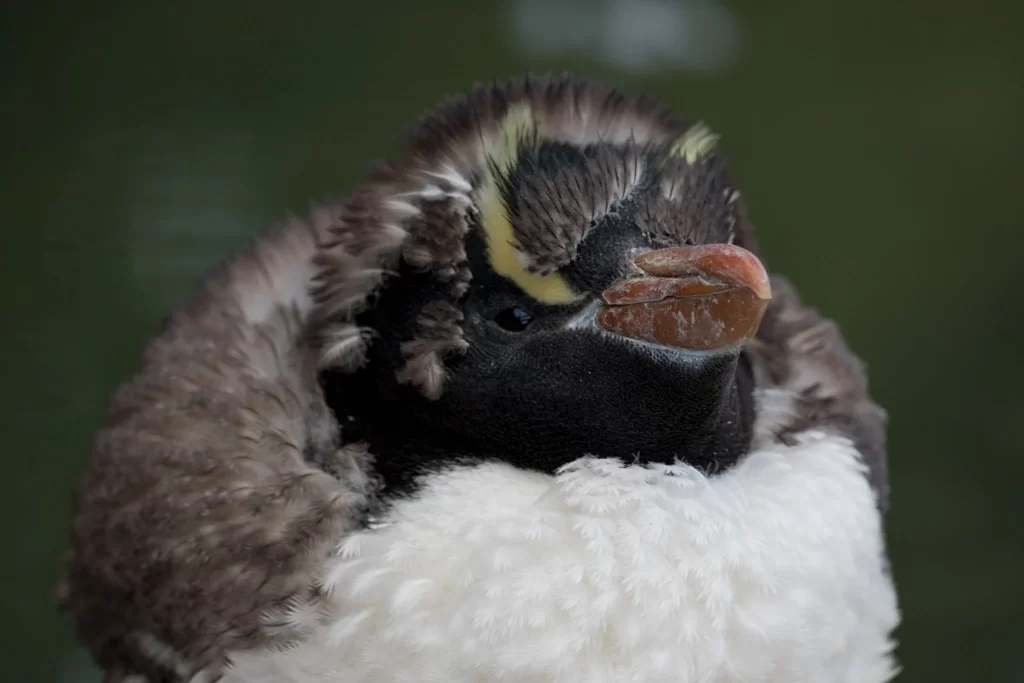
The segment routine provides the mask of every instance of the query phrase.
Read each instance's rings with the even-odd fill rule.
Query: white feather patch
[[[793,446],[766,445],[723,474],[710,478],[685,465],[624,466],[615,460],[581,458],[553,477],[496,464],[460,467],[432,476],[417,495],[397,502],[388,515],[388,524],[346,539],[323,572],[330,599],[327,618],[307,640],[286,651],[238,653],[224,683],[438,681],[450,683],[502,681],[511,683],[732,682],[747,681],[880,683],[894,675],[889,634],[899,621],[895,595],[884,565],[880,518],[858,454],[846,439],[809,432]]]

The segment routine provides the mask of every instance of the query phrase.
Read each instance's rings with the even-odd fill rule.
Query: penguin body
[[[80,487],[63,601],[110,681],[551,681],[888,681],[895,671],[890,634],[899,620],[881,529],[886,500],[884,414],[869,398],[862,364],[846,348],[836,326],[805,307],[785,280],[769,277],[758,259],[749,218],[708,129],[676,117],[649,100],[569,78],[526,78],[449,101],[420,120],[395,163],[383,164],[346,201],[274,231],[215,273],[147,348],[140,371],[117,392]]]

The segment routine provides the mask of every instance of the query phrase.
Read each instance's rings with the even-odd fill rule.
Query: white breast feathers
[[[394,504],[380,526],[345,539],[322,573],[329,596],[326,614],[297,609],[291,618],[309,621],[309,638],[286,651],[237,653],[224,683],[295,682],[585,683],[664,682],[881,683],[893,676],[890,633],[898,622],[897,600],[886,568],[880,518],[858,455],[847,439],[807,432],[792,446],[762,446],[729,471],[710,478],[685,465],[625,465],[617,460],[579,459],[553,477],[496,464],[461,467],[433,475],[416,495]]]

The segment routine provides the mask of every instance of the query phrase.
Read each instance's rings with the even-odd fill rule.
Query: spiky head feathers
[[[703,124],[693,125],[645,97],[632,96],[598,84],[563,78],[524,78],[501,85],[479,86],[467,95],[449,100],[421,118],[407,137],[396,162],[378,165],[370,182],[352,194],[327,232],[328,238],[319,253],[312,336],[324,367],[352,371],[364,362],[367,346],[380,330],[368,329],[359,320],[386,279],[404,266],[429,275],[436,295],[422,304],[415,333],[401,345],[404,358],[396,376],[433,398],[443,393],[446,357],[465,351],[459,303],[475,277],[467,255],[467,241],[480,237],[485,245],[487,267],[542,305],[569,305],[606,282],[610,274],[572,267],[592,231],[628,223],[632,238],[653,245],[732,241],[753,248],[752,230],[717,148],[717,137]]]

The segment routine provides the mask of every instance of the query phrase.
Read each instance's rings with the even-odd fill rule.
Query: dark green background
[[[0,506],[0,681],[93,681],[50,599],[66,538],[71,491],[108,392],[134,365],[137,353],[163,313],[185,294],[198,275],[255,231],[316,200],[343,194],[423,108],[473,82],[535,70],[570,70],[651,92],[721,132],[772,268],[790,276],[808,300],[840,321],[851,345],[869,362],[874,395],[891,412],[890,453],[894,495],[888,534],[905,617],[899,634],[905,681],[1024,681],[1024,548],[1019,491],[1024,480],[1024,306],[1021,299],[1024,64],[1021,3],[865,0],[727,3],[739,21],[737,60],[724,73],[700,74],[669,66],[642,73],[620,69],[583,52],[564,61],[532,59],[511,39],[502,5],[485,2],[259,2],[242,3],[29,3],[1,10],[2,134],[0,352],[2,465]]]

